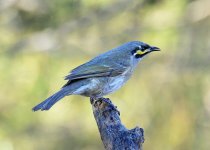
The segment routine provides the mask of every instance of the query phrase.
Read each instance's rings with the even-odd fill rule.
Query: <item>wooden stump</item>
[[[91,100],[92,107],[94,116],[97,123],[101,138],[103,143],[106,150],[142,150],[142,145],[144,141],[144,132],[142,128],[137,127],[133,129],[129,130],[122,124],[120,119],[119,112],[114,108],[112,103],[109,99],[105,99],[107,101],[103,101],[105,100],[101,99],[96,101]],[[109,101],[109,103],[105,102],[108,101]]]

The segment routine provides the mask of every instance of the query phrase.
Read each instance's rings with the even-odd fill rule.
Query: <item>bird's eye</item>
[[[142,47],[141,50],[144,51],[147,49],[151,48],[150,47],[149,45],[142,45],[144,46],[140,46]]]
[[[147,51],[150,47],[151,46],[144,44],[146,45],[140,45],[136,47],[135,48],[135,49],[131,51],[132,55],[136,57],[134,58],[140,58],[144,56],[146,54],[147,54],[148,51]]]
[[[146,44],[144,45],[140,45],[136,47],[135,48],[135,49],[131,51],[131,54],[135,56],[136,57],[144,54],[145,52],[146,54],[146,50],[150,48],[150,46]]]
[[[137,51],[140,50],[139,47],[136,47],[135,49],[131,51],[132,56],[133,55],[136,54]]]

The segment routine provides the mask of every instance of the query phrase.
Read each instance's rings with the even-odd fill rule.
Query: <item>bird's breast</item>
[[[113,77],[109,77],[106,85],[103,91],[104,95],[111,93],[117,90],[122,87],[131,76],[132,72],[132,68],[128,68],[123,74]]]
[[[103,95],[106,95],[115,91],[122,87],[124,84],[128,79],[126,76],[122,75],[114,77],[109,77],[106,84],[105,85],[103,91]]]
[[[117,76],[111,77],[102,77],[92,78],[86,79],[87,82],[88,83],[83,85],[85,86],[80,88],[78,93],[81,95],[87,96],[90,97],[101,97],[108,94],[113,92],[117,90],[123,86],[125,82],[129,79],[132,73],[132,71],[131,70],[127,70],[122,74]]]

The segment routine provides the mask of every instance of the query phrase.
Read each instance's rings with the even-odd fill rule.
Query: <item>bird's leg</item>
[[[100,106],[102,102],[102,100],[98,99],[100,98],[90,97],[90,101],[92,105],[96,105],[96,103],[99,103]]]
[[[102,101],[106,103],[114,110],[120,115],[120,113],[115,105],[113,105],[113,104],[110,100],[109,98],[104,98],[102,97],[97,100],[98,101]]]
[[[95,100],[94,97],[90,97],[90,100],[91,104],[95,104]]]
[[[112,104],[112,102],[108,99],[110,98],[105,98],[101,97],[101,98],[90,97],[90,101],[92,105],[94,105],[99,102],[100,104],[99,105],[103,102],[104,102],[110,106],[112,110],[113,109],[114,110],[120,115],[120,112],[118,111],[116,106]]]

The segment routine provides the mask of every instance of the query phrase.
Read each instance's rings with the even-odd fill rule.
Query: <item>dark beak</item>
[[[155,51],[160,51],[160,48],[152,46],[149,48],[149,50],[150,52]]]

